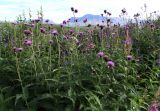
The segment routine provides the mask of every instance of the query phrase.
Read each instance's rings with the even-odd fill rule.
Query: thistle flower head
[[[154,103],[150,105],[148,109],[148,111],[159,111],[158,108],[158,104]]]
[[[74,11],[74,7],[71,7],[71,11],[73,12]]]
[[[23,51],[23,48],[19,48],[15,47],[13,48],[14,52],[18,53]]]
[[[76,13],[78,13],[78,10],[76,9],[73,11]]]
[[[126,9],[124,8],[121,10],[124,15],[126,13]]]
[[[131,61],[133,57],[131,56],[133,55],[128,55],[127,58],[127,60]]]
[[[28,39],[29,40],[25,40],[24,43],[26,45],[31,46],[32,44],[32,40]]]
[[[44,28],[40,28],[40,32],[43,33],[47,32],[46,31],[46,29]]]
[[[49,21],[49,19],[46,19],[45,22],[48,23]]]
[[[101,51],[97,53],[97,57],[99,58],[104,57],[104,52]]]
[[[66,24],[66,20],[64,20],[63,22],[64,26]]]
[[[87,19],[84,19],[83,22],[86,23],[87,21]]]
[[[112,61],[110,59],[107,63],[108,68],[113,68],[115,65],[116,64]]]
[[[71,29],[69,32],[71,33],[69,34],[73,34],[74,30]]]
[[[51,34],[55,36],[58,35],[58,31],[57,30],[53,30],[52,29]]]
[[[85,34],[83,32],[79,32],[78,36],[79,34],[79,37],[81,37]]]
[[[29,30],[25,30],[23,31],[25,35],[30,35],[32,32]]]

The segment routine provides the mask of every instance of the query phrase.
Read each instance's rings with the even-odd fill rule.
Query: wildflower
[[[46,23],[50,22],[49,21],[49,19],[45,20]]]
[[[17,52],[22,52],[23,50],[23,48],[18,48],[14,47],[13,50],[14,48],[14,52],[19,53]]]
[[[158,108],[158,104],[154,103],[150,105],[148,109],[148,111],[159,111]]]
[[[121,10],[124,15],[126,13],[126,9],[124,8]]]
[[[107,19],[107,23],[108,23],[112,20],[109,19]]]
[[[30,30],[24,30],[24,34],[29,35],[32,33]]]
[[[32,40],[25,40],[24,43],[26,45],[31,46],[32,44]]]
[[[63,26],[63,24],[60,24],[61,29]]]
[[[84,19],[83,22],[86,23],[87,21],[87,19]]]
[[[76,13],[78,13],[78,10],[76,9],[73,11]]]
[[[109,12],[107,12],[107,15],[111,16],[111,13]]]
[[[79,32],[79,37],[81,37],[85,34],[83,32]]]
[[[65,19],[63,22],[64,26],[66,23]]]
[[[101,51],[97,53],[97,57],[100,58],[104,56],[104,52]]]
[[[36,23],[40,22],[40,19],[36,19],[34,20]]]
[[[113,68],[115,65],[116,64],[112,61],[110,59],[107,63],[107,65],[109,68]]]
[[[75,19],[75,22],[78,22],[78,19]]]
[[[49,40],[49,44],[53,44],[53,40]]]
[[[58,35],[58,34],[57,30],[52,30],[51,34],[55,35],[54,36]]]
[[[72,6],[71,9],[72,13],[74,10],[74,8]]]
[[[67,22],[68,24],[70,21],[70,19],[68,19]]]
[[[136,15],[135,13],[133,17],[135,18],[140,16],[140,14],[138,12]]]
[[[89,23],[87,27],[91,27],[91,23],[90,25]]]
[[[102,25],[99,26],[101,30],[105,27]]]
[[[46,29],[44,28],[40,28],[40,32],[43,33],[47,32],[46,31]]]
[[[35,27],[35,24],[30,24],[30,27]]]
[[[72,29],[69,31],[71,33],[69,34],[73,34],[74,31]]]
[[[127,60],[131,61],[132,60],[132,56],[130,55],[128,55],[127,58]]]

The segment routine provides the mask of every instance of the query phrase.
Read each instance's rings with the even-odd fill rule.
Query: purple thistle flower
[[[16,53],[22,52],[23,50],[23,48],[17,48],[15,47],[13,48]]]
[[[81,37],[85,34],[83,32],[79,32],[78,36],[79,34],[79,37]]]
[[[68,19],[67,22],[68,24],[70,21],[70,19]]]
[[[49,19],[45,20],[46,23],[50,22],[49,21]]]
[[[64,26],[66,23],[65,19],[63,22]]]
[[[24,43],[26,45],[31,46],[32,44],[32,40],[25,40]]]
[[[87,19],[84,19],[83,22],[86,23],[87,21]]]
[[[148,109],[148,111],[159,111],[158,108],[158,104],[154,103],[150,105]]]
[[[124,15],[126,13],[126,9],[124,8],[121,10]]]
[[[36,23],[40,22],[40,19],[36,19],[34,20]]]
[[[70,29],[72,30],[69,31],[70,35],[74,33],[74,30]]]
[[[35,27],[35,24],[30,24],[30,27]]]
[[[63,24],[60,24],[61,29],[63,26]]]
[[[46,29],[44,28],[40,28],[40,32],[43,33],[47,32],[46,31]]]
[[[75,22],[78,22],[78,19],[75,19]]]
[[[24,34],[29,35],[32,33],[30,30],[24,30]]]
[[[104,52],[101,51],[97,53],[97,57],[99,58],[104,57]]]
[[[110,61],[107,62],[107,64],[109,68],[113,68],[115,65],[115,63],[114,62],[110,60]]]
[[[128,55],[127,58],[127,60],[131,61],[133,57],[130,55]]]
[[[51,34],[55,36],[59,34],[58,33],[57,30],[52,30]]]

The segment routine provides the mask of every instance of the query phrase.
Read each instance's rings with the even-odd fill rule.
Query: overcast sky
[[[0,0],[0,20],[5,20],[11,21],[16,20],[16,17],[24,11],[26,13],[26,17],[28,17],[29,8],[30,10],[31,8],[31,13],[34,19],[35,18],[37,17],[37,12],[40,8],[42,4],[42,6],[44,13],[44,18],[53,20],[53,21],[57,23],[61,23],[64,20],[69,18],[73,16],[71,10],[70,12],[70,7],[74,6],[77,10],[78,8],[78,14],[75,15],[78,16],[82,16],[86,14],[91,14],[100,15],[105,9],[110,12],[111,12],[113,17],[118,17],[121,12],[121,9],[126,8],[127,11],[130,17],[131,16],[132,17],[135,13],[139,12],[139,13],[143,12],[145,2],[147,6],[147,11],[150,12],[156,11],[160,10],[160,5],[159,7],[160,1],[160,0]]]

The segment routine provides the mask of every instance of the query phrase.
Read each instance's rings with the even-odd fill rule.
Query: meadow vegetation
[[[83,22],[87,25],[82,27],[75,25],[75,27],[69,27],[68,24],[69,20],[65,21],[60,25],[56,25],[48,24],[48,19],[44,25],[41,22],[43,15],[42,11],[39,11],[38,15],[38,19],[32,20],[30,15],[29,21],[26,21],[25,16],[20,16],[16,23],[6,22],[1,22],[0,25],[0,111],[147,111],[158,111],[158,105],[160,105],[160,19],[153,20],[148,18],[143,21],[138,21],[138,19],[142,15],[136,14],[135,17],[136,22],[127,21],[127,24],[122,26],[118,24],[112,24],[110,20],[106,18],[103,22],[103,24],[97,24],[96,26],[92,26],[92,24],[87,24],[87,19]],[[72,7],[71,10],[74,16],[78,13],[78,10]],[[104,10],[104,14],[101,16],[109,16],[112,14]],[[122,16],[125,17],[126,10],[122,9]],[[76,19],[75,24],[79,21]]]

